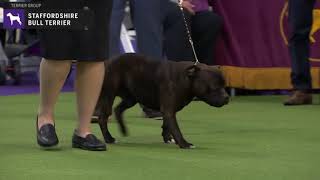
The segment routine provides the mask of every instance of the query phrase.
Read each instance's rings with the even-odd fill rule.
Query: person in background
[[[310,68],[309,55],[310,53],[309,36],[312,27],[313,19],[313,10],[316,0],[289,0],[289,22],[291,30],[291,36],[289,42],[289,50],[291,58],[291,82],[293,86],[294,90],[292,94],[284,101],[284,105],[301,105],[312,104],[312,93],[311,95],[312,84]]]
[[[182,0],[181,3],[191,35],[194,42],[195,50],[198,56],[199,61],[206,64],[210,65],[214,64],[214,60],[213,53],[215,42],[220,31],[222,26],[222,19],[215,13],[210,9],[209,5],[213,6],[213,1],[209,0]],[[166,56],[170,60],[182,61],[189,60],[195,60],[192,49],[190,44],[185,25],[180,7],[176,4],[180,2],[172,2],[168,4],[168,11],[165,22],[164,26],[165,38],[164,44]]]
[[[136,32],[137,40],[137,52],[157,59],[163,59],[163,34],[163,22],[164,16],[163,11],[165,10],[168,0],[130,0],[129,2],[133,24]],[[115,56],[120,54],[120,38],[121,26],[124,16],[124,11],[128,0],[115,0],[113,5],[113,9],[111,17],[110,26],[110,39],[109,43],[110,47],[110,57]]]
[[[125,10],[127,3],[131,3],[133,1],[125,0],[114,0],[112,10],[110,22],[110,33],[109,31],[110,36],[109,43],[108,41],[109,47],[109,56],[112,57],[117,56],[121,54],[120,47],[121,42],[120,41],[121,28],[125,13]]]
[[[163,20],[165,15],[163,13],[169,0],[129,0],[131,12],[134,27],[136,31],[137,41],[137,52],[153,58],[159,60],[163,59]],[[120,54],[120,38],[121,26],[124,16],[124,11],[128,0],[115,0],[113,6],[110,25],[110,57],[115,56]],[[153,118],[162,116],[161,113],[148,108],[142,106],[144,112],[146,117]]]

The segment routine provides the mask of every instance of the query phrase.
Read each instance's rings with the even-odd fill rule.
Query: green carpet
[[[161,136],[161,121],[140,118],[141,112],[138,106],[131,109],[125,114],[130,133],[130,137],[121,137],[115,123],[111,123],[111,131],[120,143],[113,145],[108,145],[108,152],[88,152],[71,148],[71,138],[75,124],[75,117],[74,94],[69,93],[61,96],[57,105],[56,114],[56,124],[60,142],[59,149],[52,151],[41,150],[36,144],[35,137],[35,117],[38,97],[34,95],[22,96],[0,97],[0,180],[28,179],[33,180],[99,180],[103,179],[114,180],[122,179],[131,180],[189,180],[318,180],[320,176],[320,113],[319,96],[315,96],[316,105],[296,107],[284,107],[281,103],[284,96],[235,97],[230,104],[220,109],[212,108],[202,102],[194,102],[178,114],[180,125],[186,139],[195,144],[198,148],[190,150],[181,150],[175,145],[163,144]],[[93,126],[94,132],[101,137],[97,124]]]

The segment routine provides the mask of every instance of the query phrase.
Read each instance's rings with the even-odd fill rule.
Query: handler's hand
[[[183,2],[180,2],[183,8],[193,15],[195,14],[195,12],[193,8],[194,8],[194,6],[191,2],[191,0],[180,0]]]

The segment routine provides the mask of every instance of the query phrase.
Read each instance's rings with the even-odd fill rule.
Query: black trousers
[[[312,27],[313,17],[313,9],[315,4],[315,0],[289,0],[289,21],[291,32],[289,43],[289,48],[291,59],[291,64],[292,68],[291,75],[291,79],[293,87],[298,90],[307,90],[312,88],[312,83],[311,78],[309,57],[310,53],[309,35]]]
[[[214,60],[213,53],[214,45],[217,36],[220,30],[222,25],[222,21],[220,17],[211,11],[207,11],[197,12],[194,16],[185,11],[185,13],[188,25],[191,32],[194,43],[196,53],[200,62],[210,65],[214,64]],[[165,54],[169,60],[180,61],[194,61],[195,59],[191,48],[182,16],[181,12],[177,4],[173,3],[169,3],[167,10],[168,10],[167,16],[164,23],[164,37],[165,35],[164,46]]]

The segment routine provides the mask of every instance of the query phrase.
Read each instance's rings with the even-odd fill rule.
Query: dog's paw
[[[183,149],[193,149],[197,147],[190,143],[184,143],[178,146]]]
[[[176,144],[175,140],[172,138],[168,139],[163,141],[167,144]]]
[[[176,142],[172,136],[170,135],[164,135],[163,138],[164,143],[169,144],[175,144]]]
[[[106,138],[105,141],[105,143],[110,144],[116,144],[117,142],[118,141],[114,138]]]

